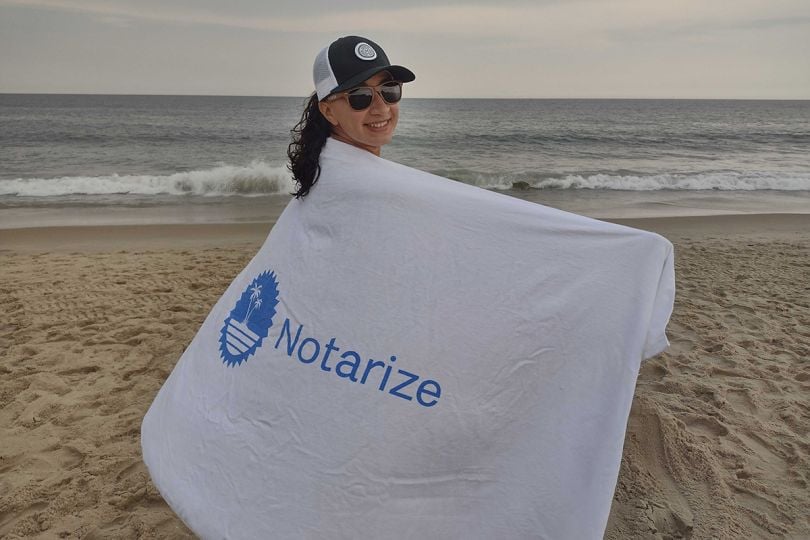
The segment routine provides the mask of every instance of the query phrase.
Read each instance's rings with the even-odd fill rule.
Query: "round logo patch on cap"
[[[365,42],[361,42],[356,45],[355,50],[356,55],[359,59],[368,61],[373,60],[377,58],[377,53],[372,46]]]

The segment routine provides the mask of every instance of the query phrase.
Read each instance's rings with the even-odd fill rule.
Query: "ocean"
[[[407,99],[407,93],[400,106],[400,120],[393,143],[382,149],[385,158],[466,183],[594,217],[616,217],[783,212],[810,213],[810,101],[666,100],[589,100]],[[276,97],[0,94],[0,228],[68,224],[262,221],[267,205],[285,204],[293,187],[285,162],[289,133],[299,118],[304,98]]]

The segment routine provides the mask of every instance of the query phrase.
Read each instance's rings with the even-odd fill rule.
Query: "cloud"
[[[261,30],[283,30],[289,28],[292,21],[281,19],[257,19],[250,17],[234,17],[203,9],[184,9],[165,4],[159,6],[133,6],[125,3],[113,2],[90,2],[82,0],[0,0],[0,5],[4,5],[81,13],[99,17],[101,21],[128,19],[162,23],[187,25],[191,24],[212,25]]]
[[[199,2],[187,5],[177,2],[148,2],[65,0],[0,0],[0,4],[84,13],[111,18],[110,20],[135,19],[159,23],[187,25],[213,25],[253,30],[301,33],[324,33],[367,32],[375,35],[392,34],[427,34],[451,36],[488,37],[546,42],[556,40],[571,41],[573,37],[600,36],[607,32],[633,32],[658,30],[672,34],[689,29],[741,29],[805,23],[810,19],[810,3],[803,0],[737,0],[733,3],[707,2],[703,0],[681,0],[677,2],[651,2],[647,0],[621,0],[617,1],[589,0],[518,3],[513,2],[448,4],[401,2],[390,8],[367,7],[366,3],[341,3],[338,10],[332,4],[322,9],[299,7],[294,13],[285,2],[284,12],[272,3],[233,2],[224,11],[221,3]]]
[[[806,96],[809,69],[806,52],[810,47],[810,3],[806,0],[737,0],[723,3],[700,0],[472,0],[404,0],[383,5],[373,0],[274,2],[266,0],[106,0],[0,0],[7,37],[4,41],[0,23],[0,50],[19,50],[13,55],[0,53],[0,64],[14,81],[53,79],[54,68],[63,68],[66,78],[82,72],[90,80],[105,80],[108,88],[134,88],[129,71],[117,72],[117,65],[143,65],[138,89],[204,92],[295,94],[308,83],[311,58],[329,39],[346,34],[366,35],[382,43],[392,54],[392,59],[418,69],[419,79],[413,90],[423,95],[529,96],[746,96],[765,81],[787,89],[783,95]],[[257,81],[243,90],[209,87],[212,73],[228,73],[222,80]],[[105,65],[105,71],[86,61],[88,49]],[[64,61],[56,67],[49,62],[56,50]],[[250,72],[257,65],[274,67],[257,74]],[[145,32],[151,35],[147,51],[142,43]],[[16,32],[12,39],[10,30],[22,25],[29,30]],[[521,80],[521,85],[503,85],[503,81]],[[108,46],[101,50],[97,44],[105,40]]]

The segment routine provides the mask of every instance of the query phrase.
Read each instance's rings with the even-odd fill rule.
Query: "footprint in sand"
[[[119,471],[116,475],[116,480],[120,482],[121,480],[129,477],[138,472],[145,472],[145,468],[141,461],[132,460]]]
[[[63,370],[58,372],[59,375],[75,375],[77,374],[84,375],[96,372],[100,370],[99,366],[93,365],[84,366],[65,370]]]
[[[16,467],[16,465],[20,463],[24,457],[24,454],[20,454],[13,456],[0,456],[0,474],[3,474],[11,470]]]
[[[42,456],[46,462],[60,470],[71,470],[82,464],[86,457],[85,453],[72,446],[61,446],[57,444],[44,449]]]
[[[14,534],[15,537],[26,537],[48,529],[47,524],[41,520],[37,514],[45,510],[48,506],[47,502],[41,501],[36,501],[23,508],[15,508],[12,510],[6,510],[0,511],[0,538],[5,538],[7,534]],[[40,524],[44,524],[44,528]]]
[[[745,513],[758,525],[764,529],[774,534],[783,535],[789,530],[777,523],[768,516],[777,516],[781,517],[783,522],[788,522],[792,521],[791,517],[784,512],[777,503],[762,495],[746,488],[741,485],[736,485],[732,484],[731,487],[734,491],[738,502]]]
[[[74,447],[68,446],[64,446],[56,453],[56,457],[59,462],[61,470],[71,470],[81,465],[85,458],[85,454]]]
[[[642,365],[639,375],[639,379],[647,381],[659,381],[666,376],[669,372],[666,366],[661,364],[659,360],[652,362],[647,362]]]
[[[691,512],[687,509],[680,510],[654,503],[649,503],[645,513],[651,524],[651,532],[664,538],[691,538],[693,527],[693,521]]]
[[[720,437],[728,435],[729,431],[727,427],[715,418],[710,416],[690,415],[685,418],[687,429],[692,432],[701,435],[712,438]]]
[[[728,390],[726,393],[726,398],[734,411],[743,411],[749,414],[755,414],[757,411],[757,407],[750,395],[750,391],[746,390]]]

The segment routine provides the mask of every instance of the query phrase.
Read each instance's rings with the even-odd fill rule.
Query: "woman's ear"
[[[322,115],[334,126],[338,126],[338,121],[331,108],[330,103],[325,101],[322,101],[317,104]]]

